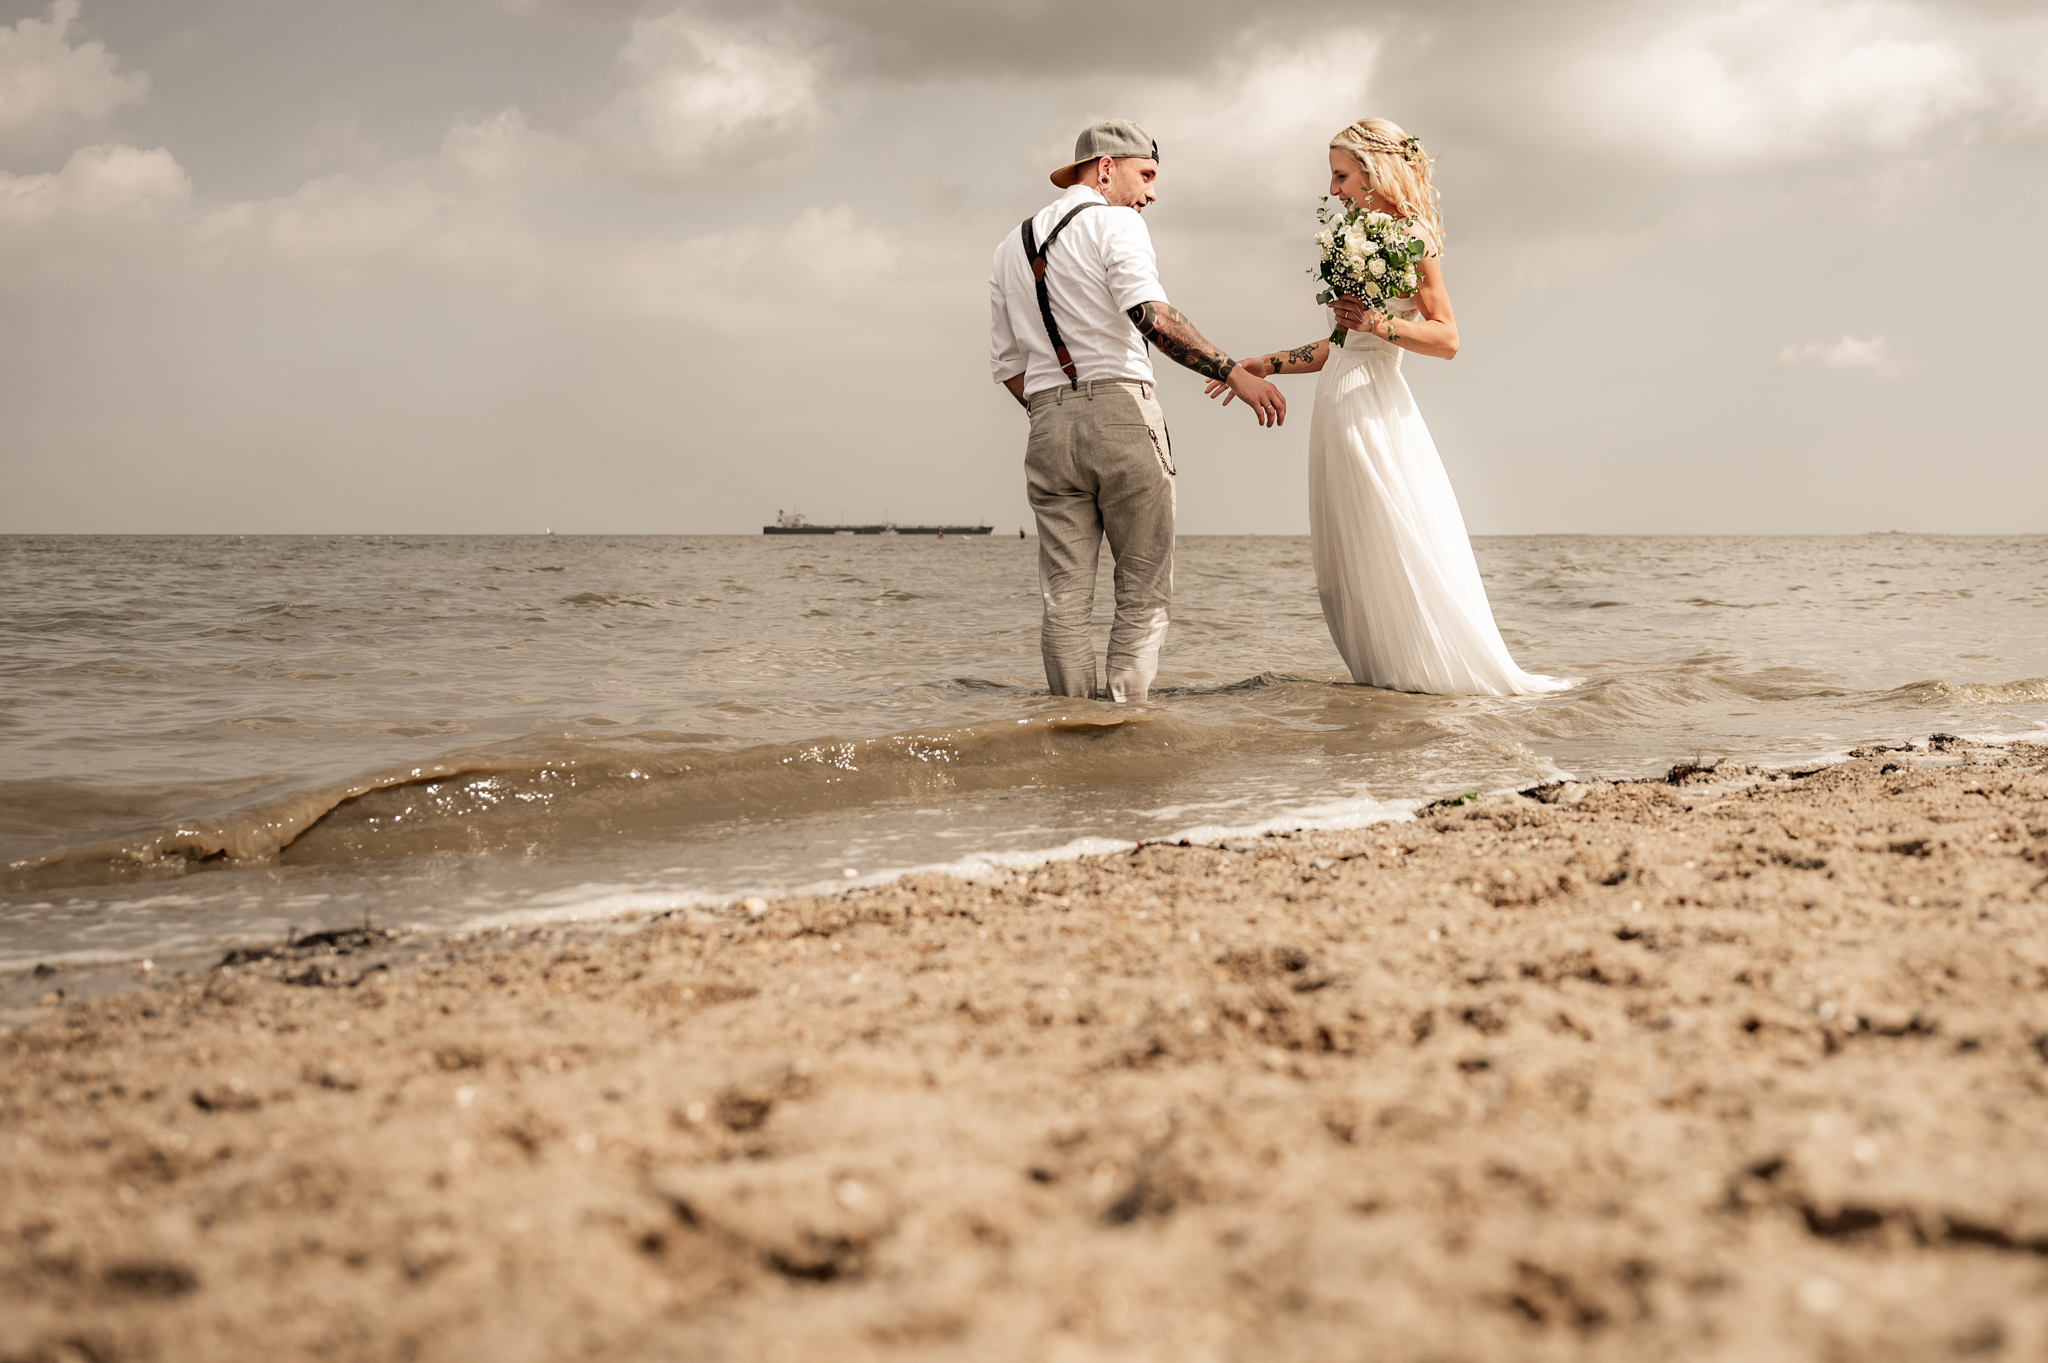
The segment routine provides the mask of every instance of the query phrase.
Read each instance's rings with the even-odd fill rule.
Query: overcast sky
[[[0,531],[742,532],[790,508],[821,518],[1024,522],[1021,415],[987,372],[986,274],[995,240],[1055,194],[1044,178],[1093,118],[1134,117],[1162,144],[1161,200],[1147,212],[1169,297],[1234,354],[1307,342],[1323,327],[1306,271],[1329,134],[1367,113],[1400,121],[1439,159],[1462,355],[1406,364],[1475,532],[2048,532],[2048,445],[2041,416],[2048,295],[2048,12],[2039,3],[1211,3],[766,0],[749,6],[621,0],[0,0]],[[1192,374],[1161,373],[1178,452],[1183,533],[1306,531],[1304,458],[1313,379],[1282,380],[1295,416],[1277,433],[1205,404]]]

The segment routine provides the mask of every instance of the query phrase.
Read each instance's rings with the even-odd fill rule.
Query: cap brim
[[[1049,178],[1054,187],[1065,188],[1070,187],[1077,182],[1080,167],[1098,161],[1100,157],[1091,157],[1060,168],[1051,173]]]

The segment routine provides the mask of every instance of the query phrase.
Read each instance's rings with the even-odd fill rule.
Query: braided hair
[[[1360,119],[1331,138],[1330,148],[1344,150],[1357,161],[1370,187],[1399,208],[1400,214],[1416,221],[1426,234],[1432,256],[1441,254],[1445,245],[1439,194],[1433,182],[1430,159],[1423,150],[1420,141],[1389,120],[1378,118]]]

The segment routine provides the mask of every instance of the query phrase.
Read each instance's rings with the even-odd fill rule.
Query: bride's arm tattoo
[[[1170,359],[1204,377],[1219,380],[1226,380],[1237,366],[1235,361],[1208,342],[1185,316],[1170,304],[1149,300],[1127,310],[1136,328]]]
[[[1273,374],[1282,372],[1289,361],[1305,367],[1314,361],[1317,347],[1313,342],[1285,352],[1277,353],[1264,358],[1263,362]]]

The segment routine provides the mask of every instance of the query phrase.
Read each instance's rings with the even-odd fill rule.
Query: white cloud
[[[987,254],[984,241],[961,239],[945,230],[876,222],[842,205],[805,208],[788,221],[665,241],[647,240],[613,257],[597,250],[580,252],[595,297],[622,310],[693,319],[727,334],[753,334],[763,338],[816,336],[819,312],[858,321],[862,330],[835,333],[832,344],[840,349],[886,344],[897,332],[876,329],[928,317],[949,277],[945,265]]]
[[[1788,366],[1808,366],[1832,369],[1871,372],[1887,377],[1895,377],[1909,371],[1909,364],[1892,356],[1887,338],[1880,334],[1865,339],[1847,335],[1831,343],[1814,342],[1787,345],[1780,350],[1776,362]]]
[[[934,304],[942,260],[985,253],[986,242],[954,240],[942,226],[878,223],[845,206],[792,208],[786,217],[692,234],[628,227],[595,205],[622,205],[618,189],[590,176],[587,152],[575,140],[531,128],[516,109],[489,119],[456,125],[437,155],[358,174],[323,176],[276,200],[230,204],[206,214],[193,235],[202,261],[217,269],[261,261],[345,288],[374,280],[471,278],[499,288],[572,302],[579,310],[687,320],[713,333],[779,343],[816,325],[821,312],[862,319],[869,330],[839,337],[842,349],[880,341],[877,324],[891,324]]]
[[[522,111],[510,106],[490,119],[455,124],[444,137],[440,155],[440,164],[472,184],[516,188],[561,183],[583,163],[587,153],[579,143],[558,134],[532,127]]]
[[[418,268],[482,271],[509,269],[523,276],[548,268],[553,252],[533,203],[538,195],[568,186],[583,157],[579,148],[559,135],[532,129],[519,109],[507,109],[489,119],[459,123],[447,131],[439,155],[315,179],[280,199],[229,204],[208,213],[194,234],[203,258],[217,263],[241,251],[358,281],[367,273]]]
[[[71,46],[65,35],[79,14],[79,0],[55,0],[44,19],[26,18],[11,27],[0,27],[0,140],[21,145],[38,145],[81,125],[101,124],[116,107],[145,99],[150,84],[146,73],[119,73],[116,59],[97,41]]]
[[[618,57],[615,92],[583,132],[637,177],[658,184],[674,184],[711,172],[735,170],[751,161],[782,162],[803,144],[817,115],[816,70],[809,60],[787,46],[730,32],[681,11],[637,23]]]
[[[1334,29],[1319,33],[1312,44],[1258,45],[1195,77],[1133,86],[1131,93],[1157,122],[1151,129],[1162,142],[1162,194],[1189,195],[1189,204],[1211,226],[1272,220],[1272,203],[1310,204],[1328,177],[1325,146],[1330,136],[1366,113],[1366,96],[1383,43],[1377,35],[1361,29]],[[1072,152],[1070,140],[1049,153],[1048,168]]]
[[[188,176],[166,149],[143,150],[117,143],[81,147],[58,172],[19,176],[0,171],[0,229],[18,233],[53,227],[68,229],[154,221],[167,217],[191,204],[192,190]]]
[[[2009,121],[2038,102],[2038,62],[2048,55],[2039,21],[2017,16],[1983,20],[1932,6],[1864,0],[1812,5],[1746,0],[1742,3],[1687,8],[1674,19],[1651,16],[1616,26],[1577,53],[1553,87],[1553,102],[1569,119],[1565,128],[1546,124],[1543,136],[1564,132],[1600,145],[1699,162],[1736,165],[1849,152],[1902,153],[1941,137],[1967,135],[1979,121]],[[2032,52],[2033,61],[2013,61],[2015,46]]]

